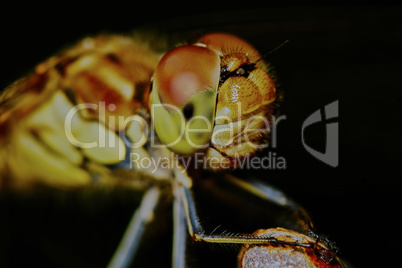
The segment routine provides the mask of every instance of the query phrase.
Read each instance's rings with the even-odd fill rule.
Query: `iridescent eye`
[[[177,153],[184,154],[191,154],[208,146],[212,135],[214,120],[214,114],[216,103],[220,72],[220,58],[217,53],[207,48],[200,46],[188,46],[190,45],[176,48],[169,52],[161,59],[154,75],[154,82],[150,100],[151,108],[151,114],[153,119],[156,132],[161,141],[171,150]]]
[[[158,66],[154,75],[154,84],[165,104],[173,105],[179,108],[183,107],[188,99],[195,94],[201,91],[208,90],[216,90],[217,85],[219,78],[220,61],[218,55],[209,49],[197,46],[183,46],[172,50],[163,57]]]

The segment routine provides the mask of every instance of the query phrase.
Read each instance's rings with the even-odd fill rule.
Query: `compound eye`
[[[255,62],[261,58],[261,56],[257,50],[248,42],[240,38],[230,34],[222,33],[212,33],[203,36],[198,42],[205,44],[209,48],[215,51],[221,55],[231,54],[236,53],[245,53],[251,62]]]
[[[154,77],[153,87],[150,98],[150,106],[152,119],[154,123],[155,130],[161,142],[164,144],[172,151],[179,154],[188,155],[200,150],[204,150],[209,144],[213,131],[214,115],[217,99],[217,92],[220,75],[220,58],[217,53],[205,47],[197,46],[183,46],[172,50],[165,55],[161,60],[155,72]]]
[[[158,91],[163,104],[169,104],[179,108],[183,107],[186,103],[194,94],[207,90],[212,90],[216,91],[218,86],[220,71],[220,58],[215,52],[207,48],[198,46],[183,46],[172,50],[165,55],[161,60],[154,75],[154,86]]]

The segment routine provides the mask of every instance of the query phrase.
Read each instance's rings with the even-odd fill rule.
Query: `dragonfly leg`
[[[314,247],[315,243],[300,243],[296,242],[282,241],[272,236],[258,236],[251,234],[207,234],[204,230],[200,223],[200,222],[195,205],[193,196],[190,188],[182,186],[178,189],[182,192],[180,194],[186,213],[188,229],[190,236],[196,241],[202,241],[210,243],[220,243],[243,244],[280,244],[285,245],[307,247],[309,248]]]
[[[297,226],[304,230],[305,234],[314,239],[316,239],[316,244],[321,242],[328,248],[330,259],[326,261],[330,263],[337,254],[339,250],[335,242],[329,240],[326,236],[315,233],[312,222],[310,217],[307,213],[304,208],[299,205],[284,193],[280,190],[266,182],[253,178],[248,178],[247,180],[243,180],[231,175],[227,174],[224,177],[226,181],[234,185],[263,199],[284,207],[288,208],[292,212],[297,215]],[[325,257],[325,253],[323,257]]]
[[[133,259],[141,241],[141,238],[144,232],[146,226],[153,218],[153,213],[158,203],[160,192],[159,188],[155,186],[146,191],[141,201],[140,207],[136,210],[123,236],[123,237],[107,267],[110,268],[120,268],[129,267],[129,266]]]
[[[173,236],[173,242],[172,263],[172,267],[177,268],[184,268],[186,265],[186,261],[185,257],[186,251],[187,231],[187,227],[186,216],[184,208],[180,198],[180,189],[178,183],[174,183],[173,194],[174,198],[173,203],[173,219],[174,223]]]
[[[195,205],[193,195],[191,189],[187,187],[181,186],[181,195],[183,204],[185,208],[189,233],[195,241],[203,241],[208,243],[235,244],[243,244],[247,249],[259,245],[263,247],[268,247],[269,254],[274,253],[278,250],[282,254],[281,250],[286,248],[294,250],[298,248],[303,248],[302,252],[311,252],[303,255],[302,258],[309,258],[310,254],[326,264],[335,263],[339,263],[336,258],[337,248],[335,244],[322,236],[315,234],[312,230],[312,223],[307,213],[299,206],[278,189],[268,184],[262,183],[256,180],[249,180],[244,184],[238,184],[241,188],[256,194],[266,200],[277,204],[289,209],[302,219],[300,224],[305,234],[283,228],[260,229],[252,234],[227,233],[221,234],[214,234],[205,232],[200,222]],[[229,178],[234,183],[238,183],[237,178]],[[290,254],[288,258],[293,258]]]
[[[229,183],[233,185],[262,199],[283,207],[287,209],[296,216],[297,222],[294,224],[307,234],[313,230],[313,223],[310,217],[303,207],[298,204],[292,199],[283,192],[277,188],[264,181],[259,180],[254,178],[248,178],[247,180],[241,179],[229,174],[226,174],[222,177]]]

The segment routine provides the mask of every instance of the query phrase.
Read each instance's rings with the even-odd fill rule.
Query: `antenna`
[[[256,63],[261,60],[267,57],[272,54],[272,53],[276,51],[289,42],[289,40],[286,40],[280,44],[276,47],[268,52],[255,62]]]

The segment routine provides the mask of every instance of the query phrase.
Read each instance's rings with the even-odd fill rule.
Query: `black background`
[[[397,248],[400,242],[400,220],[401,170],[400,109],[401,97],[400,72],[402,40],[402,6],[370,3],[338,3],[324,6],[312,3],[304,5],[274,3],[264,9],[251,2],[213,8],[210,3],[186,3],[187,7],[159,6],[158,2],[145,6],[133,2],[111,1],[84,2],[72,1],[60,3],[47,1],[30,3],[14,3],[1,7],[0,42],[0,87],[4,87],[29,71],[39,62],[82,37],[103,32],[125,32],[138,28],[148,27],[161,33],[183,35],[197,31],[225,31],[237,34],[254,44],[262,53],[267,52],[286,40],[290,42],[271,55],[268,60],[275,67],[284,97],[280,112],[288,118],[279,124],[278,154],[286,158],[287,170],[252,171],[257,175],[266,178],[289,194],[310,212],[320,233],[326,234],[338,243],[343,257],[357,267],[374,266],[386,267],[385,263],[399,263]],[[63,194],[61,198],[53,195],[42,197],[3,193],[2,198],[1,244],[0,265],[18,265],[36,263],[52,266],[86,265],[101,266],[105,264],[119,239],[132,210],[133,197],[123,191],[117,195],[107,191]],[[303,147],[301,140],[301,127],[304,120],[313,112],[336,100],[339,100],[339,167],[332,168],[311,156]],[[318,124],[306,131],[307,142],[311,147],[323,149],[325,141],[325,124]],[[153,255],[168,258],[169,253],[159,253],[166,235],[153,247],[147,246],[151,253],[143,252],[143,259]],[[213,249],[213,257],[218,259],[221,249]]]

